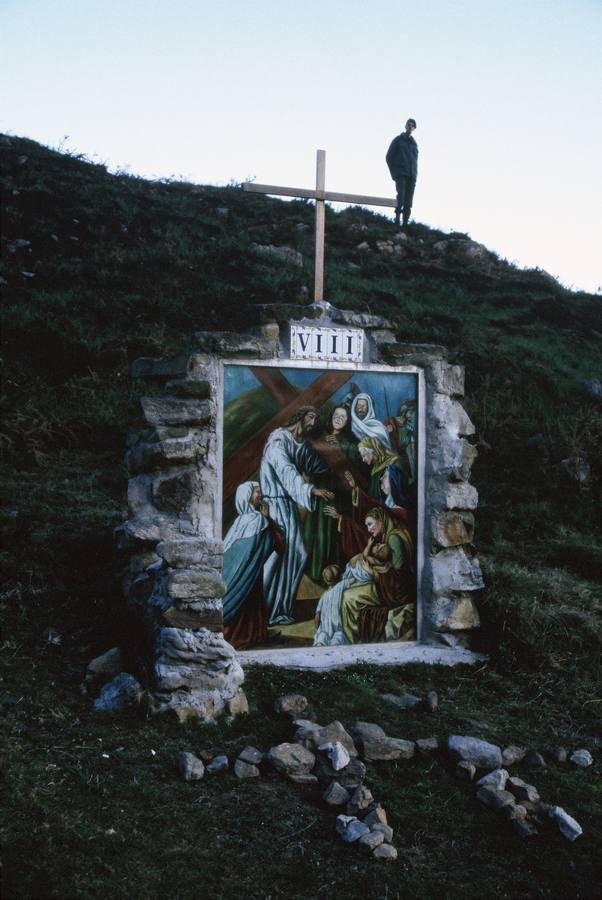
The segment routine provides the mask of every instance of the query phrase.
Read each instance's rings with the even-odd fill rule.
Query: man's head
[[[297,425],[297,430],[300,435],[305,438],[315,433],[319,430],[320,422],[320,411],[317,407],[310,405],[304,405],[299,407],[296,413],[287,423],[286,427],[291,428]]]
[[[369,411],[369,407],[368,400],[361,397],[356,401],[355,408],[355,413],[358,419],[362,420],[365,419]]]
[[[417,125],[415,119],[409,118],[405,124],[405,133],[410,136],[415,129],[416,129]]]

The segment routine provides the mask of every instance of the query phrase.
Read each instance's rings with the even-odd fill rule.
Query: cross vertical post
[[[314,279],[314,301],[320,301],[324,299],[324,256],[325,234],[325,202],[324,198],[325,184],[325,151],[317,149],[316,166],[316,207],[315,230],[315,256]]]

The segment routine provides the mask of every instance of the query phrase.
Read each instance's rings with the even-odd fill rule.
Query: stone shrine
[[[307,306],[257,307],[259,325],[247,333],[198,332],[189,352],[173,358],[136,360],[132,375],[149,383],[149,394],[141,399],[144,423],[128,440],[128,518],[117,532],[118,544],[130,557],[124,588],[137,633],[137,670],[163,709],[173,709],[182,720],[191,715],[205,719],[245,711],[243,666],[252,663],[324,668],[365,660],[398,663],[420,660],[451,663],[471,661],[470,633],[480,625],[474,597],[484,585],[478,561],[470,553],[478,495],[468,478],[477,451],[469,439],[476,431],[460,402],[464,392],[464,368],[449,364],[441,346],[398,343],[390,324],[381,317],[336,309],[324,300]],[[275,435],[315,462],[287,467],[294,486],[286,496],[269,488],[267,446]],[[322,430],[301,432],[307,415],[322,424]],[[372,403],[371,417],[361,416],[360,397]],[[338,414],[346,430],[324,425]],[[352,577],[347,567],[358,563],[363,575]],[[345,544],[346,528],[357,544]],[[245,604],[256,604],[250,620]]]

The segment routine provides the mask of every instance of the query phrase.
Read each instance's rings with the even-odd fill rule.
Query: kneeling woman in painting
[[[415,596],[415,577],[413,569],[413,542],[408,529],[397,523],[386,510],[376,507],[369,511],[364,521],[370,538],[363,551],[349,561],[340,582],[323,595],[317,607],[315,645],[329,646],[399,639],[408,640],[414,638]]]
[[[263,565],[274,549],[279,553],[283,551],[285,542],[281,531],[268,515],[266,506],[263,502],[259,483],[250,481],[242,484],[237,488],[235,501],[238,515],[224,539],[223,579],[226,585],[226,593],[223,598],[224,638],[237,649],[246,649],[257,644],[266,642],[268,637],[268,623],[267,608],[263,593]]]

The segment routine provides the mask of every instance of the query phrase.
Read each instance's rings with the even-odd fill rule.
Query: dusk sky
[[[602,283],[600,244],[602,121],[600,113],[602,5],[599,0],[383,0],[279,2],[272,0],[210,2],[185,0],[1,0],[0,9],[2,36],[0,130],[69,150],[146,177],[179,177],[199,183],[223,185],[252,178],[259,182],[304,187],[315,184],[315,149],[327,151],[326,186],[329,190],[394,197],[394,188],[383,158],[389,143],[409,116],[415,117],[420,155],[414,219],[447,231],[463,231],[518,265],[543,268],[574,289],[597,291]]]

